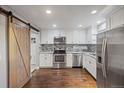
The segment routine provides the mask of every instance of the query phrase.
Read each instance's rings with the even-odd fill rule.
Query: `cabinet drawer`
[[[66,61],[66,66],[68,67],[72,67],[72,54],[67,54]]]

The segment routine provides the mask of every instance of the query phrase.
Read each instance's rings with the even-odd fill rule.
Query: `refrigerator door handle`
[[[103,75],[104,77],[104,64],[103,66],[104,62],[104,49],[105,39],[103,39],[102,42],[102,51],[101,55],[102,59],[101,58],[102,63],[101,61],[102,65],[102,69]]]
[[[103,54],[103,75],[106,79],[107,74],[106,69],[106,67],[105,64],[106,66],[105,61],[105,57],[107,44],[107,39],[105,37],[104,41]]]

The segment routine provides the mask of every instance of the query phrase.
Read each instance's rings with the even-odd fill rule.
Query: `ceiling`
[[[82,25],[82,28],[84,28],[92,24],[93,23],[97,23],[95,22],[102,19],[102,18],[99,14],[102,9],[103,9],[107,6],[103,5],[47,5],[49,6],[45,5],[9,5],[11,6],[7,6],[9,7],[14,10],[14,11],[20,15],[25,17],[28,21],[34,24],[41,29],[50,29],[54,28],[51,26],[54,24],[56,24],[56,29],[67,29],[65,28],[74,29],[79,28],[78,25]],[[96,14],[92,15],[91,12],[93,10],[98,10],[98,12]],[[50,14],[46,14],[46,12],[44,12],[48,9],[52,11],[52,13]]]

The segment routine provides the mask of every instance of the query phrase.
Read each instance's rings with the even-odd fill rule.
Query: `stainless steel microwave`
[[[66,38],[64,37],[54,37],[54,43],[57,43],[62,44],[66,42]]]

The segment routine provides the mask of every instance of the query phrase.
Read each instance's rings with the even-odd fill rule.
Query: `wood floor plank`
[[[96,82],[87,71],[79,68],[71,68],[67,69],[40,69],[34,72],[32,77],[30,81],[23,87],[25,88],[95,88],[96,86]]]

